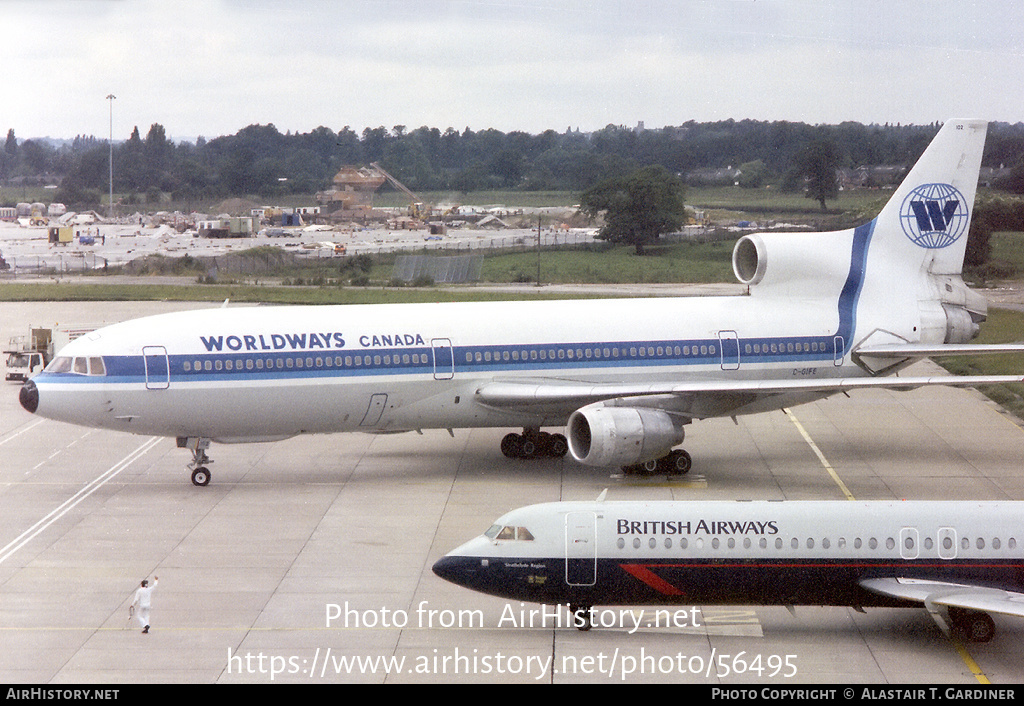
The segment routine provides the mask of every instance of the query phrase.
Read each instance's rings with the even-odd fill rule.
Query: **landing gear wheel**
[[[508,458],[531,459],[545,457],[562,458],[568,451],[568,443],[565,435],[527,430],[522,434],[510,433],[504,436],[500,445],[503,455]]]
[[[653,475],[658,472],[661,465],[660,459],[651,459],[638,465],[640,472],[644,475]]]
[[[206,452],[210,445],[210,439],[199,437],[177,437],[177,444],[178,448],[188,448],[192,453],[192,462],[187,465],[187,469],[192,471],[191,477],[194,485],[202,487],[208,485],[211,479],[211,475],[207,465],[213,462]]]
[[[568,444],[567,439],[563,434],[557,433],[551,436],[548,452],[550,456],[558,458],[563,457],[568,453]]]
[[[671,451],[668,455],[659,460],[659,464],[668,475],[683,475],[689,472],[692,467],[692,458],[689,453],[680,449]]]
[[[533,435],[525,434],[520,437],[519,452],[519,457],[525,459],[533,459],[540,455],[541,444],[539,439]]]
[[[692,458],[688,452],[681,449],[672,451],[665,456],[640,463],[621,467],[624,475],[640,475],[649,476],[661,473],[669,476],[686,474],[692,469]]]
[[[995,632],[994,620],[985,612],[950,607],[949,612],[949,617],[954,630],[965,639],[971,642],[986,643],[991,640]]]
[[[508,433],[502,440],[500,448],[504,456],[508,458],[519,458],[520,440],[520,435],[513,433]]]
[[[591,618],[590,606],[570,606],[570,611],[573,617],[573,624],[581,631],[589,631],[593,626]]]

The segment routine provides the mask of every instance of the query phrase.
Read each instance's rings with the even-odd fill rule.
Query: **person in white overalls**
[[[147,579],[142,580],[140,586],[136,591],[134,597],[130,610],[133,611],[139,622],[143,627],[142,633],[148,633],[150,628],[149,622],[151,605],[151,596],[157,585],[159,578],[155,576],[151,586]]]

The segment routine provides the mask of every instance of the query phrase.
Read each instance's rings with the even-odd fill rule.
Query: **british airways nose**
[[[486,559],[447,555],[438,560],[432,567],[433,573],[439,577],[454,584],[468,588],[479,590],[478,585],[489,563]]]
[[[435,563],[432,567],[433,573],[443,579],[459,585],[465,585],[465,560],[460,557],[444,556]]]
[[[31,379],[23,384],[19,394],[19,399],[20,403],[24,409],[33,414],[37,411],[39,402],[39,389]]]

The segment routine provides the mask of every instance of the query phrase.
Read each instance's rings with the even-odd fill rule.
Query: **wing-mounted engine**
[[[582,464],[595,466],[628,466],[664,456],[684,439],[683,421],[662,410],[636,407],[605,406],[602,402],[583,407],[573,413],[568,420],[567,433],[570,454]]]

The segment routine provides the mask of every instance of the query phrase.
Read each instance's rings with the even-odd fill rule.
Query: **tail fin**
[[[964,285],[961,275],[988,122],[976,120],[950,120],[944,125],[871,225],[860,309],[864,317],[867,331],[877,328],[876,334],[886,330],[907,342],[928,343],[964,343],[974,337],[987,312],[987,301]]]
[[[907,262],[919,261],[929,273],[939,275],[960,274],[962,267],[988,122],[976,120],[952,120],[945,123],[876,219],[874,240],[883,239],[892,256]]]

